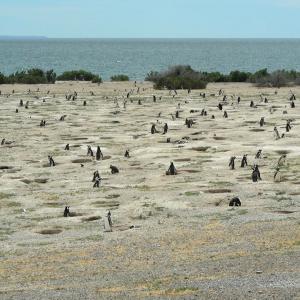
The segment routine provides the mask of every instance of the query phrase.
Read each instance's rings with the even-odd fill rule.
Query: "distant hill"
[[[43,40],[48,39],[47,37],[43,36],[4,36],[0,35],[0,40]]]

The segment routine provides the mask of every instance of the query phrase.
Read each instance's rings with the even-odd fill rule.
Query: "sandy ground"
[[[0,299],[300,299],[300,232],[299,228],[300,180],[300,102],[295,100],[296,108],[290,108],[290,88],[281,88],[276,95],[274,89],[258,89],[247,84],[216,84],[207,86],[205,99],[199,96],[201,91],[179,91],[175,99],[166,91],[153,91],[151,83],[137,83],[141,90],[138,95],[133,82],[96,85],[88,83],[60,83],[40,86],[0,85],[0,139],[5,138],[8,143],[0,147]],[[229,116],[226,120],[217,106],[223,99],[217,94],[220,88],[224,89],[229,100],[223,105]],[[287,119],[292,119],[292,130],[279,140],[275,139],[273,129],[275,125],[284,134]],[[87,144],[94,150],[100,145],[105,159],[100,161],[87,156]],[[260,166],[262,181],[254,184],[251,179],[251,167],[255,162]],[[108,209],[112,212],[113,232],[104,232],[104,219]],[[282,154],[288,154],[276,183],[273,177],[278,160]],[[97,169],[103,179],[99,189],[93,188],[92,175]],[[165,176],[171,160],[180,173],[176,176]],[[228,207],[229,200],[235,196],[241,198],[242,206],[238,208]],[[239,168],[242,154],[248,154],[248,168]],[[64,96],[75,91],[79,94],[76,101],[67,101]],[[230,170],[228,164],[230,157],[236,155],[236,170]],[[73,217],[63,218],[64,205],[69,205]],[[185,118],[193,118],[196,122],[191,129],[185,126]],[[123,101],[131,88],[135,90],[124,108]],[[110,164],[117,166],[121,173],[112,175],[109,168]],[[52,155],[57,165],[48,167],[47,155]],[[149,130],[154,122],[160,133],[151,135]],[[18,106],[20,100],[29,101],[28,109]],[[162,129],[165,122],[169,124],[169,132],[163,136]],[[173,120],[171,116],[178,108],[180,102],[179,118]],[[262,159],[255,159],[255,153],[262,148]],[[258,121],[265,116],[266,125],[261,128]],[[201,116],[200,111],[205,107],[209,116]],[[270,101],[266,104],[259,99],[261,94]],[[125,149],[130,149],[130,158],[124,158]],[[300,98],[300,88],[293,88],[293,92]],[[43,118],[47,122],[45,127],[38,126]],[[256,105],[255,109],[248,107],[252,99]],[[58,121],[61,115],[67,115],[64,121]],[[151,98],[155,94],[158,98],[155,104]],[[68,142],[71,151],[63,150]],[[237,96],[241,96],[241,103],[237,104]],[[88,106],[82,106],[85,99]]]

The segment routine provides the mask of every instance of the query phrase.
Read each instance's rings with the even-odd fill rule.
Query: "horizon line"
[[[0,35],[0,39],[53,39],[145,39],[196,39],[300,39],[300,37],[52,37],[40,35]]]

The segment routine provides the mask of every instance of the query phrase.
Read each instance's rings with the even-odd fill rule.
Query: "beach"
[[[0,299],[300,299],[299,250],[300,244],[299,216],[300,192],[300,138],[299,133],[300,87],[270,88],[258,88],[246,83],[210,83],[205,90],[178,90],[176,95],[166,90],[154,90],[150,82],[105,82],[101,85],[84,82],[60,82],[50,85],[0,85],[0,138],[9,142],[0,146],[0,244]],[[87,145],[95,152],[98,145],[104,154],[103,161],[87,155]],[[259,165],[262,180],[256,183],[251,180],[253,164]],[[105,232],[103,223],[109,209],[112,217],[112,232]],[[97,169],[102,177],[100,188],[93,188],[92,175]],[[287,156],[275,181],[274,176],[279,158],[283,155]],[[175,176],[165,176],[171,161],[179,173]],[[241,207],[229,207],[229,200],[238,196],[242,203]],[[248,153],[248,167],[240,168],[241,157]],[[231,156],[236,156],[235,170],[230,170],[228,163]],[[291,89],[296,96],[295,109],[290,106]],[[71,217],[63,217],[64,206],[70,206]],[[186,117],[193,119],[195,123],[190,129],[185,124]],[[118,166],[120,173],[111,175],[110,165]],[[277,140],[274,135],[274,125],[284,137]],[[28,109],[18,106],[21,99],[29,102]],[[49,167],[48,155],[53,156],[56,167]],[[285,125],[290,118],[292,126],[291,132],[286,132]],[[72,95],[77,92],[77,100],[66,100],[66,95]],[[156,125],[157,134],[150,134],[151,124]],[[258,149],[262,149],[262,158],[255,159]],[[162,134],[165,122],[169,128],[168,134]],[[226,102],[219,93],[221,88],[227,96]],[[260,127],[261,116],[265,118],[266,125]],[[46,127],[39,126],[42,119],[46,120]],[[127,148],[130,154],[128,159],[123,156]],[[203,108],[207,111],[207,116],[200,115]],[[223,102],[223,112],[216,106]],[[222,117],[225,109],[229,118]],[[249,107],[252,100],[256,107]],[[71,150],[64,150],[67,143]],[[242,102],[236,103],[239,95]],[[177,110],[180,118],[174,117]],[[199,93],[207,94],[204,99]],[[59,121],[64,114],[65,120]]]

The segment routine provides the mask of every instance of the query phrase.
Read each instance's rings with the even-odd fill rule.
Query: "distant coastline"
[[[300,37],[258,37],[260,38],[252,37],[63,37],[31,36],[20,36],[0,35],[0,39],[14,39],[21,40],[34,39],[38,40],[42,39],[53,40],[110,40],[138,41],[144,40],[147,41],[170,41],[174,40],[175,41],[179,40],[194,41],[192,40],[199,41],[257,41],[276,41],[285,40],[287,41],[300,40]]]
[[[7,36],[3,35],[5,36],[0,35],[0,40],[19,40],[17,41],[22,40],[47,40],[48,38],[49,37],[43,36]]]

